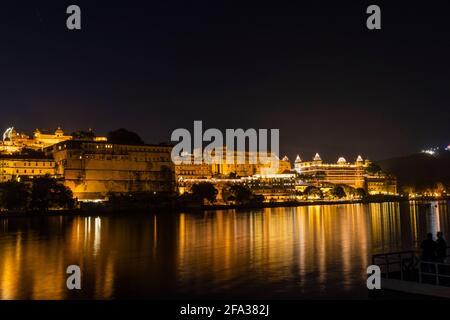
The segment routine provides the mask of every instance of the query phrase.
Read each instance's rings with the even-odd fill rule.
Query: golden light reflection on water
[[[192,273],[199,279],[207,276],[213,284],[219,286],[223,283],[238,281],[241,275],[251,273],[253,281],[265,279],[270,282],[281,282],[291,278],[294,271],[301,287],[304,283],[306,275],[314,273],[319,285],[326,285],[330,265],[338,264],[343,276],[342,285],[344,289],[351,289],[353,274],[361,275],[361,270],[368,266],[368,235],[369,227],[368,218],[363,205],[347,205],[343,206],[319,206],[267,209],[253,214],[230,212],[219,212],[211,219],[205,218],[201,220],[194,216],[180,215],[178,263],[181,279],[189,278]]]
[[[63,299],[68,297],[69,293],[66,287],[66,267],[71,264],[78,264],[83,269],[86,263],[91,263],[92,258],[96,257],[101,250],[101,225],[100,218],[86,218],[76,217],[71,220],[66,233],[61,233],[61,228],[67,223],[63,220],[51,221],[43,227],[51,229],[51,234],[44,234],[39,229],[39,225],[32,226],[30,222],[22,219],[26,226],[25,230],[12,230],[12,232],[4,233],[0,243],[0,299]],[[95,260],[95,283],[99,296],[107,298],[111,295],[113,283],[113,260],[106,256],[106,259]],[[102,251],[102,257],[106,253]],[[11,218],[8,223],[11,225]]]
[[[379,204],[368,204],[313,206],[290,208],[273,208],[243,212],[231,210],[193,214],[157,214],[103,217],[0,218],[0,299],[51,299],[136,297],[141,298],[149,297],[158,298],[215,296],[269,298],[341,297],[347,293],[348,297],[357,298],[367,294],[365,289],[366,269],[373,253],[411,248],[418,244],[427,231],[442,229],[447,235],[450,230],[450,222],[447,205],[441,202],[433,213],[423,213],[416,204],[383,203]],[[71,263],[81,266],[83,290],[75,293],[66,289],[66,269]]]

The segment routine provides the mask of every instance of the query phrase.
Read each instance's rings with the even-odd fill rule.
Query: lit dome
[[[338,161],[336,162],[339,164],[345,164],[347,162],[345,158],[343,157],[339,157]]]
[[[321,158],[319,154],[317,153],[316,153],[313,159],[315,161],[321,161]]]
[[[363,162],[363,160],[361,156],[359,154],[356,160],[358,162]]]
[[[295,163],[299,163],[302,162],[302,161],[299,155],[298,154],[295,160]]]

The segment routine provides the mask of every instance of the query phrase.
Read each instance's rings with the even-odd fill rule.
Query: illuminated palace
[[[59,126],[55,131],[51,131],[39,129],[34,130],[33,138],[22,132],[17,132],[15,128],[11,127],[4,132],[0,144],[0,182],[13,180],[18,181],[30,179],[36,177],[48,175],[56,178],[56,167],[55,162],[51,156],[46,156],[42,153],[33,151],[40,151],[44,148],[53,144],[71,139],[72,137],[64,134],[64,132]]]
[[[175,170],[177,178],[182,180],[189,179],[229,178],[232,177],[245,177],[263,174],[278,174],[291,171],[291,165],[289,160],[286,156],[281,160],[271,153],[270,157],[271,161],[266,162],[258,161],[260,154],[257,152],[242,151],[235,152],[232,161],[228,161],[227,156],[227,149],[224,147],[221,161],[211,161],[211,163],[207,163],[204,161],[198,161],[201,163],[195,163],[195,159],[194,155],[184,155],[185,162],[180,164],[175,164]],[[242,161],[238,161],[238,157],[242,157]],[[276,161],[276,166],[272,161]]]
[[[101,200],[106,199],[109,193],[148,192],[173,192],[175,179],[173,166],[170,155],[172,147],[163,145],[131,145],[113,144],[106,141],[91,141],[71,140],[56,144],[45,149],[46,153],[54,158],[56,165],[56,174],[63,178],[64,184],[71,189],[78,200]]]
[[[327,183],[336,184],[344,184],[356,188],[363,188],[369,194],[397,194],[397,185],[395,177],[390,176],[383,173],[369,173],[367,169],[371,162],[368,160],[363,160],[361,156],[358,156],[355,162],[347,162],[345,158],[341,157],[334,163],[324,163],[317,153],[311,161],[302,161],[298,155],[295,161],[294,168],[297,173],[304,176],[310,176],[312,180],[319,184]]]
[[[31,179],[41,176],[46,176],[57,177],[56,168],[56,163],[51,155],[46,155],[42,152],[45,148],[55,144],[73,139],[72,135],[66,135],[60,126],[55,131],[40,129],[35,129],[32,137],[22,132],[18,132],[14,127],[9,127],[3,134],[0,143],[0,182],[11,181],[9,180],[22,181]],[[107,137],[94,137],[93,139],[97,141],[105,141]]]
[[[227,148],[223,147],[221,160],[195,163],[194,155],[183,155],[184,162],[173,164],[171,157],[172,145],[135,145],[115,144],[108,141],[106,137],[96,137],[91,130],[85,135],[66,135],[60,127],[51,132],[36,129],[31,137],[10,127],[4,132],[0,147],[0,182],[12,180],[21,181],[47,175],[57,178],[71,190],[79,201],[106,200],[111,193],[146,192],[163,193],[176,191],[177,186],[180,193],[187,191],[195,184],[202,181],[213,182],[219,190],[231,183],[238,183],[250,186],[255,193],[263,196],[268,200],[295,200],[297,190],[303,191],[310,185],[326,188],[330,185],[346,185],[356,188],[362,188],[369,194],[397,194],[396,179],[381,172],[373,173],[369,170],[370,162],[358,156],[355,162],[348,162],[342,157],[335,163],[324,163],[318,154],[310,161],[302,161],[298,155],[292,171],[290,160],[286,157],[280,159],[273,154],[268,155],[269,161],[260,161],[265,159],[265,153],[251,152],[235,152],[231,160],[227,156]]]
[[[59,127],[53,132],[47,130],[37,129],[33,132],[33,137],[31,137],[26,134],[22,132],[17,132],[15,128],[11,127],[6,130],[3,134],[3,139],[0,145],[0,152],[6,154],[10,154],[14,153],[19,152],[24,149],[41,150],[46,147],[59,142],[68,140],[72,139],[73,136],[65,135],[63,130]]]
[[[55,161],[51,157],[47,158],[40,156],[39,157],[33,156],[22,157],[18,156],[14,156],[0,155],[0,182],[4,182],[14,180],[19,181],[25,179],[31,179],[38,176],[42,176],[49,175],[53,177],[57,176],[56,175],[55,166]]]
[[[40,150],[41,151],[45,148],[63,141],[72,140],[74,136],[65,134],[61,127],[59,127],[55,130],[35,129],[32,137],[22,132],[18,132],[14,127],[10,127],[3,133],[2,140],[0,143],[0,154],[12,154],[20,152],[24,149]],[[98,141],[106,141],[107,137],[95,137],[94,135],[93,140]],[[91,130],[88,131],[93,134]]]
[[[10,128],[5,131],[0,147],[0,182],[4,182],[9,180],[22,181],[40,176],[48,175],[57,178],[72,190],[75,197],[79,200],[105,200],[109,193],[124,193],[137,191],[156,192],[174,192],[175,184],[174,168],[170,156],[172,147],[160,145],[123,145],[108,143],[107,137],[96,137],[90,129],[86,137],[66,135],[61,128],[51,131],[36,129],[31,137],[23,133],[19,133],[14,128]]]

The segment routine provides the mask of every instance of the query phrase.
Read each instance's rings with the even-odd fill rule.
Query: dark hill
[[[450,151],[443,151],[436,155],[432,155],[421,153],[411,155],[403,157],[394,158],[380,161],[377,162],[383,171],[397,176],[399,187],[408,186],[413,186],[420,190],[436,187],[436,183],[441,183],[446,186],[450,186]]]

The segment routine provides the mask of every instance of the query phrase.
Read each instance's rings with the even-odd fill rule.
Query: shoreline
[[[138,214],[149,213],[149,211],[155,211],[163,213],[178,213],[182,212],[195,213],[202,213],[206,211],[227,210],[255,210],[269,208],[278,208],[331,205],[354,204],[384,203],[389,202],[430,201],[449,201],[450,197],[410,199],[398,196],[388,197],[375,197],[371,199],[351,200],[336,200],[316,201],[318,200],[303,201],[269,202],[268,203],[241,205],[209,205],[187,206],[159,206],[116,208],[109,207],[101,205],[99,206],[90,206],[83,208],[55,210],[41,211],[23,211],[7,212],[9,211],[0,212],[0,218],[29,217],[68,216],[66,215],[77,216],[110,216],[124,214]]]

